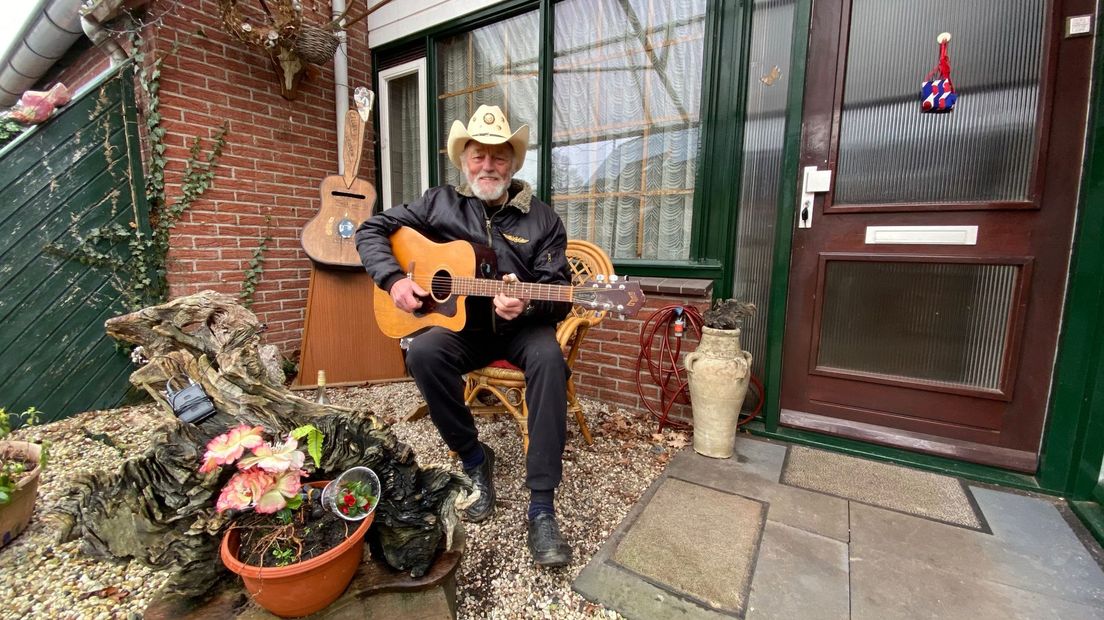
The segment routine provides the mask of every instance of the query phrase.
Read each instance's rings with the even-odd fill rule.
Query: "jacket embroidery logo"
[[[529,240],[522,237],[517,236],[503,233],[503,237],[509,241],[516,244],[525,244],[529,243]]]

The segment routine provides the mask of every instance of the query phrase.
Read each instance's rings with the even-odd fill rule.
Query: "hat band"
[[[472,137],[504,137],[503,134],[491,133],[478,133],[474,134],[468,134]]]

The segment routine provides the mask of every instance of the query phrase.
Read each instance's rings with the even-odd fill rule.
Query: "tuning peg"
[[[605,275],[601,274],[598,274],[595,278],[597,282],[604,282],[605,280]]]
[[[620,313],[617,315],[620,320],[623,320],[627,317],[622,313]]]
[[[624,305],[620,304],[618,304],[617,307],[616,307],[619,314],[623,313],[624,309]]]
[[[620,277],[615,274],[614,275],[610,275],[609,280],[612,283],[616,283]]]
[[[591,301],[590,303],[590,307],[592,308],[596,308],[598,307],[598,303],[595,301]]]

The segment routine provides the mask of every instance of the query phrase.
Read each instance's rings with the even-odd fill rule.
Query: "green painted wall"
[[[132,71],[126,66],[100,79],[51,119],[0,151],[0,390],[0,406],[17,413],[32,405],[44,412],[43,420],[57,420],[82,411],[111,407],[120,403],[128,391],[131,361],[104,332],[105,319],[126,312],[106,270],[90,267],[46,251],[52,242],[72,246],[71,230],[82,231],[113,222],[126,226],[134,222],[148,231],[147,210],[144,194]]]

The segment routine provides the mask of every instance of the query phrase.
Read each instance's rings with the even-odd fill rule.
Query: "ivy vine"
[[[28,129],[5,114],[0,114],[0,148],[15,140],[20,135]]]
[[[68,247],[55,243],[48,246],[46,251],[111,271],[111,284],[122,296],[127,309],[134,310],[164,302],[168,297],[167,264],[171,232],[185,211],[209,189],[213,181],[218,161],[226,144],[228,125],[224,122],[210,141],[209,150],[204,151],[204,141],[198,136],[192,138],[178,195],[170,201],[166,195],[164,178],[166,163],[164,138],[166,134],[160,112],[160,83],[162,67],[167,56],[176,52],[180,46],[175,42],[168,52],[159,55],[147,64],[142,38],[134,31],[131,40],[137,80],[142,94],[141,108],[149,154],[144,191],[149,210],[150,232],[145,234],[135,219],[124,225],[115,223],[93,228],[82,234],[77,227],[76,216],[69,231],[73,245]]]
[[[254,250],[248,267],[245,269],[240,298],[246,308],[251,308],[254,300],[255,291],[261,275],[264,271],[263,264],[266,260],[264,254],[268,248],[268,243],[272,240],[272,236],[267,231],[272,218],[269,214],[265,216],[266,233]]]

